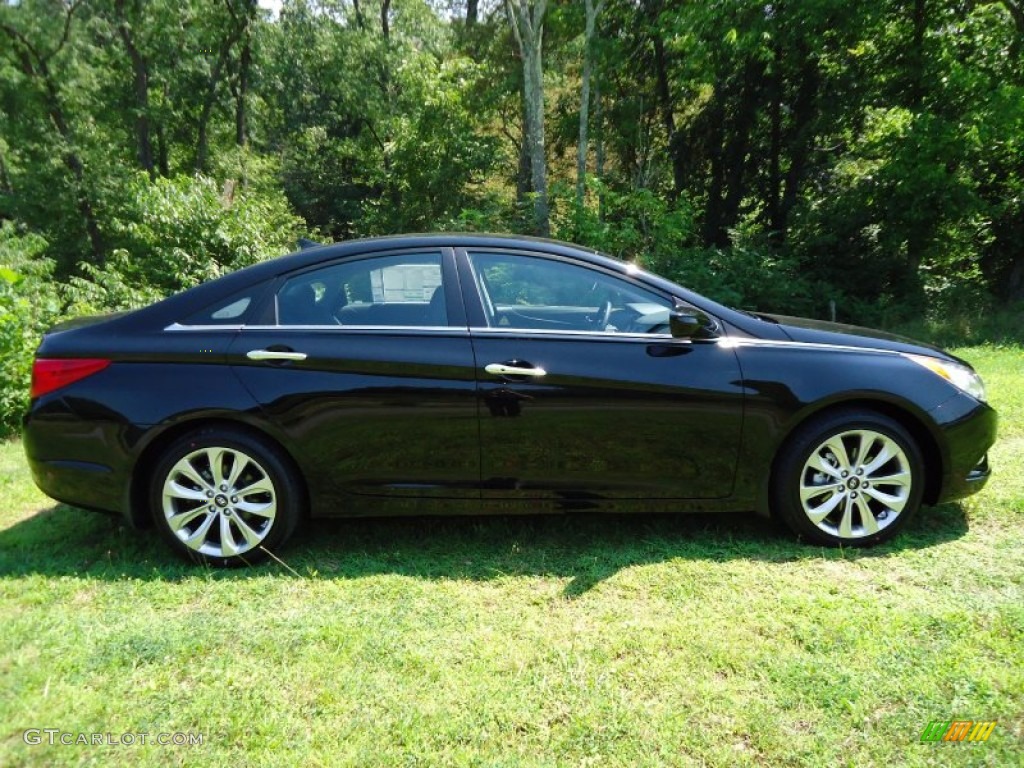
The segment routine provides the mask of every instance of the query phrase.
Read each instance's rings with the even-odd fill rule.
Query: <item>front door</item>
[[[734,483],[743,413],[740,372],[734,350],[713,340],[677,340],[668,334],[668,317],[674,299],[627,277],[563,257],[494,249],[460,253],[463,289],[472,322],[471,334],[476,358],[481,419],[481,472],[485,498],[536,499],[712,499],[730,495]]]

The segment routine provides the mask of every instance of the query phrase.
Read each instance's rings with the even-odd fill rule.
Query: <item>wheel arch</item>
[[[309,491],[305,477],[291,451],[278,439],[267,431],[248,421],[224,415],[205,415],[196,416],[168,425],[147,439],[133,466],[125,516],[132,527],[139,529],[149,528],[152,524],[148,500],[148,486],[153,468],[169,445],[182,436],[191,432],[218,426],[247,433],[255,438],[269,443],[277,450],[293,472],[302,490],[303,497],[301,507],[304,511],[309,509]]]
[[[870,397],[858,397],[821,403],[816,407],[807,409],[789,423],[785,432],[775,446],[768,473],[758,493],[758,512],[771,515],[769,502],[772,484],[777,476],[777,466],[784,448],[797,430],[811,420],[836,411],[856,409],[873,411],[896,421],[910,434],[920,449],[924,460],[925,482],[922,503],[930,506],[936,503],[940,494],[947,463],[946,457],[936,436],[928,426],[923,416],[904,404],[883,399]]]

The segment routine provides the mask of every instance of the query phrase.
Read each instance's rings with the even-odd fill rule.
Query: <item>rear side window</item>
[[[448,326],[443,283],[441,254],[437,252],[417,252],[366,258],[332,265],[297,275],[287,280],[277,295],[278,324],[282,325],[418,327]]]
[[[261,285],[248,288],[211,304],[190,316],[182,323],[185,325],[240,325],[253,321],[252,317],[261,294],[265,293],[266,285]]]

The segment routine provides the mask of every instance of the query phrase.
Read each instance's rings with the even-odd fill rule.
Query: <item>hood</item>
[[[857,326],[818,320],[780,315],[761,315],[777,323],[779,327],[791,340],[799,342],[837,345],[888,350],[937,357],[966,364],[962,360],[935,346],[889,332]]]

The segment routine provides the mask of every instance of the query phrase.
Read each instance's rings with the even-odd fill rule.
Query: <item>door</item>
[[[285,277],[276,288],[276,324],[243,327],[228,353],[235,370],[270,419],[287,435],[304,468],[317,514],[352,514],[347,504],[353,496],[461,498],[478,498],[479,462],[474,360],[450,249],[430,249],[349,258]]]
[[[459,252],[459,260],[476,358],[481,419],[481,467],[484,498],[557,499],[710,499],[728,496],[733,488],[743,415],[739,368],[734,350],[713,340],[672,339],[667,322],[675,300],[626,276],[559,256],[498,250]]]

